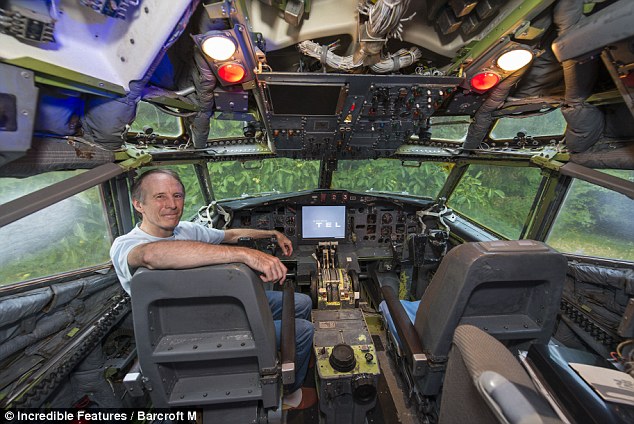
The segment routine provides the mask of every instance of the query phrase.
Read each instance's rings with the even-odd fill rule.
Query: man
[[[116,239],[111,247],[110,254],[119,279],[126,292],[130,293],[130,281],[135,270],[140,267],[151,269],[182,269],[217,264],[241,262],[261,273],[260,278],[265,282],[284,282],[287,270],[278,258],[256,250],[238,246],[219,245],[222,243],[235,243],[244,236],[257,239],[275,236],[284,256],[291,256],[293,249],[291,241],[279,231],[244,229],[217,230],[189,222],[181,222],[185,196],[184,186],[176,172],[164,169],[154,169],[143,174],[136,180],[131,189],[133,207],[143,216],[141,222],[129,233]],[[301,398],[301,386],[306,375],[311,352],[314,329],[310,320],[312,302],[309,296],[295,293],[296,335],[296,363],[297,367],[295,383],[287,389],[293,407]],[[274,319],[278,348],[280,345],[282,300],[282,291],[266,291]]]

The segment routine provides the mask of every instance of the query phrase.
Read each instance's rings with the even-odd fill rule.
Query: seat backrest
[[[280,390],[275,331],[272,316],[260,278],[244,264],[224,264],[184,270],[158,270],[138,269],[131,282],[131,294],[135,334],[140,365],[144,377],[148,378],[152,388],[150,394],[155,407],[172,407],[194,405],[209,409],[243,407],[260,404],[265,408],[278,406]]]
[[[498,341],[484,331],[469,325],[461,325],[456,329],[449,357],[442,393],[439,419],[439,423],[467,423],[477,424],[505,422],[510,423],[539,423],[550,424],[562,422],[555,412],[537,390],[528,374],[514,356]],[[484,382],[492,374],[498,380],[491,384]]]
[[[560,303],[567,266],[567,262],[564,256],[543,243],[530,240],[467,243],[457,246],[446,255],[421,300],[415,319],[415,326],[425,352],[432,361],[446,360],[455,328],[460,324],[470,324],[484,330],[499,340],[504,340],[508,347],[524,347],[533,342],[547,342],[553,330]]]

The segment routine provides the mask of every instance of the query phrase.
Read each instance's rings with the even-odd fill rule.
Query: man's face
[[[183,213],[184,197],[184,190],[178,181],[169,175],[165,174],[152,174],[143,181],[141,188],[143,194],[142,201],[136,199],[132,201],[136,210],[143,215],[142,222],[140,228],[147,233],[157,237],[168,237],[172,235],[174,229],[178,224]]]

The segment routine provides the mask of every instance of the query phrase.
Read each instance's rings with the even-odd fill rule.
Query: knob
[[[329,360],[330,365],[337,371],[342,372],[348,372],[355,368],[356,364],[356,359],[352,347],[347,344],[340,343],[334,346],[330,355]]]

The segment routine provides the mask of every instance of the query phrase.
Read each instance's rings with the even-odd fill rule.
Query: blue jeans
[[[289,394],[301,387],[306,376],[311,353],[314,330],[311,320],[312,301],[310,297],[304,294],[299,293],[295,293],[295,328],[296,354],[295,363],[296,367],[295,382],[286,389]],[[281,337],[282,299],[283,295],[283,291],[268,291],[267,289],[266,293],[273,317],[275,327],[277,348],[280,349]]]

